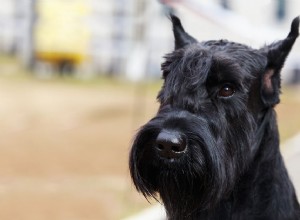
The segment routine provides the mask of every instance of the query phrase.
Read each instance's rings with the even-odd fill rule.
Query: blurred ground
[[[59,219],[80,219],[84,220],[93,219],[117,219],[130,214],[149,204],[136,194],[129,180],[127,161],[130,143],[138,124],[141,124],[146,112],[138,117],[134,117],[136,101],[141,103],[148,110],[154,112],[156,106],[155,99],[140,100],[135,90],[135,85],[125,86],[115,82],[101,82],[87,85],[72,81],[42,81],[31,79],[13,79],[7,78],[0,78],[0,206],[0,219],[20,219],[24,220]]]
[[[144,198],[136,193],[130,181],[127,163],[130,143],[137,128],[153,115],[157,108],[155,97],[160,83],[139,85],[124,83],[103,79],[86,82],[70,79],[62,79],[40,80],[21,74],[11,74],[19,71],[14,67],[1,65],[0,70],[0,181],[0,219],[44,220],[92,220],[96,219],[115,220],[131,214],[149,205]],[[277,107],[281,132],[283,141],[296,134],[300,127],[300,110],[299,87],[285,88],[281,106]]]

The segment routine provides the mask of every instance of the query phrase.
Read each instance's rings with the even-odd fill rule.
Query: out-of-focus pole
[[[18,43],[18,54],[23,64],[28,68],[32,69],[34,64],[34,27],[36,15],[35,12],[36,0],[20,0],[16,6],[16,11],[18,19],[17,20],[17,28],[19,42]]]

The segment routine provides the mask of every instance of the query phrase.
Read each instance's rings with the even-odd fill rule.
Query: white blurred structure
[[[78,41],[78,45],[85,45],[81,52],[84,58],[80,70],[84,72],[90,71],[101,74],[121,75],[132,80],[139,80],[147,78],[158,78],[160,74],[160,65],[163,55],[171,51],[173,46],[173,41],[170,21],[166,17],[167,10],[173,8],[180,17],[187,31],[201,41],[209,39],[227,39],[244,43],[257,47],[262,46],[266,42],[271,42],[285,37],[289,29],[292,18],[300,14],[300,0],[255,0],[251,1],[231,0],[159,0],[154,1],[142,0],[113,0],[109,1],[89,0],[55,0],[56,4],[61,4],[63,9],[59,13],[59,7],[51,15],[51,8],[40,11],[42,6],[54,4],[54,0],[0,0],[0,50],[7,53],[15,52],[27,66],[36,55],[36,46],[41,45],[38,41],[40,36],[46,36],[46,39],[51,39],[51,36],[61,36],[66,38],[69,43]],[[73,13],[75,9],[82,15],[70,20],[72,26],[83,25],[77,32],[65,36],[61,23],[68,19],[58,20]],[[300,59],[300,44],[296,43],[286,66],[286,70],[295,68]],[[53,48],[62,51],[64,47],[53,39]],[[45,12],[48,21],[43,23]],[[50,33],[40,30],[41,26]],[[57,19],[56,26],[52,20]],[[74,47],[65,45],[67,49]],[[77,38],[84,35],[82,39]]]

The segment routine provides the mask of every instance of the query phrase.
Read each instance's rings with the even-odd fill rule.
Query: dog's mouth
[[[185,162],[186,164],[186,160],[185,156],[183,156],[179,158],[165,158],[158,155],[157,158],[158,156],[157,164],[156,164],[160,171],[172,171],[184,166]]]

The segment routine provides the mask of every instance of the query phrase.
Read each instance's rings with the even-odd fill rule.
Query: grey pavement
[[[287,168],[291,179],[294,184],[299,199],[300,201],[300,133],[295,136],[287,141],[283,144],[281,149],[283,149],[282,152],[285,162]]]
[[[300,201],[300,133],[298,134],[281,145],[282,153],[287,168],[289,173],[289,175],[293,182],[299,199]],[[122,220],[165,220],[166,218],[165,211],[164,213],[164,209],[159,203],[158,205],[154,205],[150,208],[143,211],[134,216],[124,219]]]

